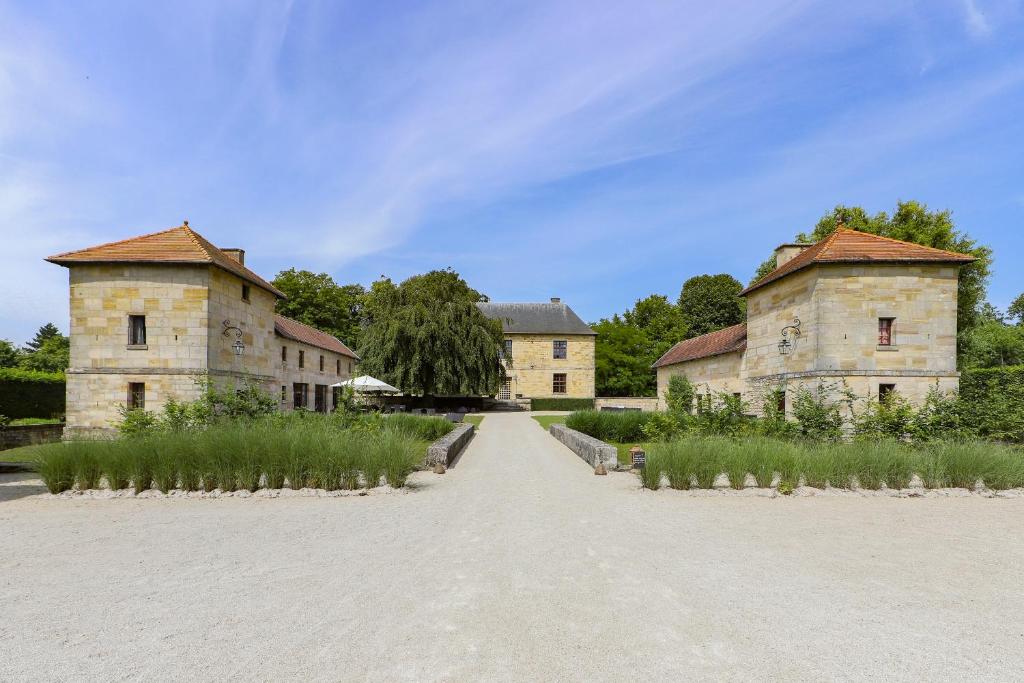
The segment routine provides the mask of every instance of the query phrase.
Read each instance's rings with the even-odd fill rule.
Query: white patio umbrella
[[[361,376],[355,378],[343,381],[332,385],[332,387],[352,387],[356,392],[363,393],[399,393],[400,390],[385,382],[370,376]]]

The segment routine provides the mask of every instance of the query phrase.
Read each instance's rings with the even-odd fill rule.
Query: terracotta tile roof
[[[171,229],[52,256],[45,260],[53,263],[66,266],[77,263],[179,263],[210,264],[215,265],[281,298],[286,298],[285,294],[247,268],[240,264],[186,225]]]
[[[973,256],[934,248],[844,228],[840,228],[825,239],[807,248],[795,257],[742,291],[743,295],[797,271],[813,265],[827,263],[917,263],[921,262],[966,264],[976,260]]]
[[[279,315],[275,315],[275,332],[283,337],[329,351],[348,356],[359,361],[359,356],[334,336],[289,318]]]
[[[653,364],[655,368],[718,355],[745,350],[747,337],[746,323],[741,323],[736,325],[680,342],[675,345]]]

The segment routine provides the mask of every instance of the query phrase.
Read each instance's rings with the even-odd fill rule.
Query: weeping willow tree
[[[396,285],[388,278],[375,282],[367,295],[364,310],[368,323],[360,347],[361,371],[384,380],[409,394],[436,395],[493,395],[506,373],[500,357],[504,338],[500,321],[488,319],[477,308],[476,303],[487,299],[471,288],[454,270],[447,269],[414,276]]]

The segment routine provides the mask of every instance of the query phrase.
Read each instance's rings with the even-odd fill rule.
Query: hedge
[[[1006,366],[991,368],[968,370],[962,372],[960,382],[960,396],[966,420],[982,437],[1006,441],[1024,442],[1024,366]]]
[[[63,415],[65,411],[65,377],[63,373],[51,373],[11,368],[0,368],[0,414],[13,419],[26,418],[49,418]]]
[[[533,398],[531,401],[531,410],[540,411],[567,411],[592,410],[595,405],[594,399],[572,398]]]

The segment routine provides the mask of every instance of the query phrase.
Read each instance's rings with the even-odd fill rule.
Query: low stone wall
[[[431,466],[440,463],[447,466],[458,456],[472,438],[475,425],[471,423],[460,423],[450,432],[430,445],[428,449],[425,464]]]
[[[562,424],[552,424],[549,429],[551,434],[592,466],[596,467],[599,462],[603,463],[607,469],[615,469],[618,464],[617,451],[615,447],[583,433],[569,428]]]
[[[645,412],[653,412],[658,410],[658,397],[600,397],[595,399],[595,410],[601,410],[606,407],[611,408],[623,408],[635,410],[638,409]]]
[[[53,442],[61,440],[64,428],[64,424],[44,424],[40,425],[19,425],[0,428],[0,451],[13,448],[36,444]]]

